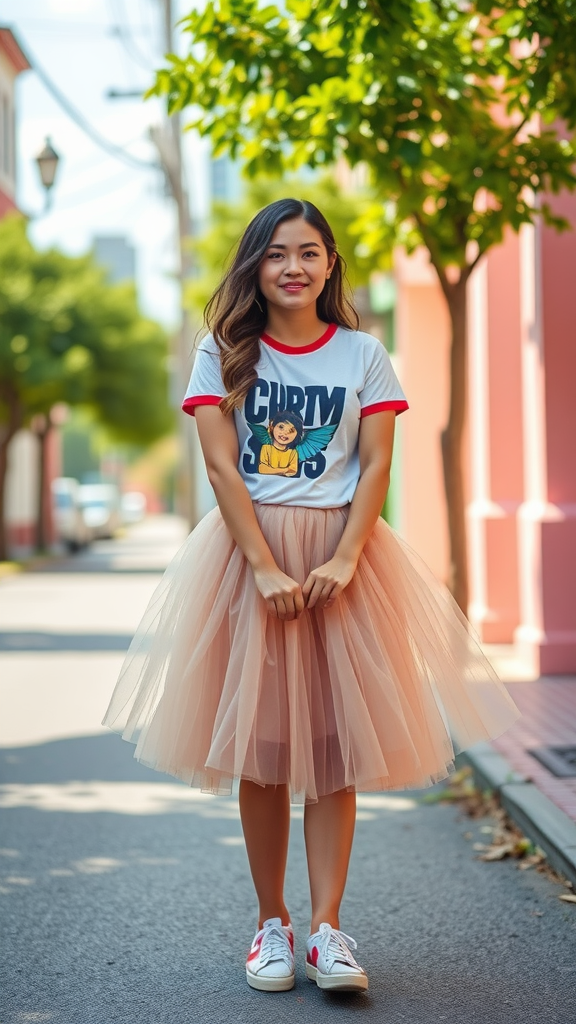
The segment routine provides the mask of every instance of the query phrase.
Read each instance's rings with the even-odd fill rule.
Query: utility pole
[[[185,289],[191,275],[193,263],[189,247],[193,229],[182,157],[181,118],[179,111],[170,117],[166,110],[161,127],[150,129],[150,136],[157,149],[170,193],[175,201],[177,212],[179,247],[180,327],[175,346],[173,374],[174,392],[183,396],[188,379],[193,341],[190,318],[185,306]],[[196,476],[197,452],[190,424],[185,422],[186,418],[180,415],[181,462],[177,476],[177,490],[176,497],[177,509],[188,521],[192,529],[198,521],[198,510]],[[173,13],[172,0],[160,0],[163,16],[163,40],[165,53],[174,52]]]

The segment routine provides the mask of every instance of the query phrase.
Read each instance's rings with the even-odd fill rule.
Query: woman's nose
[[[296,274],[300,275],[301,271],[300,260],[298,255],[294,255],[288,258],[288,265],[286,269],[286,272],[293,275]]]

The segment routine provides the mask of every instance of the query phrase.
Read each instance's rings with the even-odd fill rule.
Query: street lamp
[[[59,161],[59,156],[52,146],[50,138],[46,137],[45,142],[45,146],[35,159],[38,166],[42,184],[46,192],[45,212],[50,208],[50,191],[53,186]]]

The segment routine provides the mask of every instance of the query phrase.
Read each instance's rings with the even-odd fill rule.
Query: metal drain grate
[[[576,777],[576,746],[552,746],[530,749],[528,752],[553,774],[558,777]]]

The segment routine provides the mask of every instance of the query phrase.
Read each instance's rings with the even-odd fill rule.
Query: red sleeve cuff
[[[184,412],[192,416],[195,416],[195,407],[199,405],[219,405],[223,400],[223,396],[209,395],[201,395],[186,397],[181,407]]]
[[[397,415],[405,411],[409,408],[408,402],[404,399],[400,400],[394,400],[386,401],[367,406],[361,409],[360,414],[360,418],[384,411],[391,410],[395,410]]]

